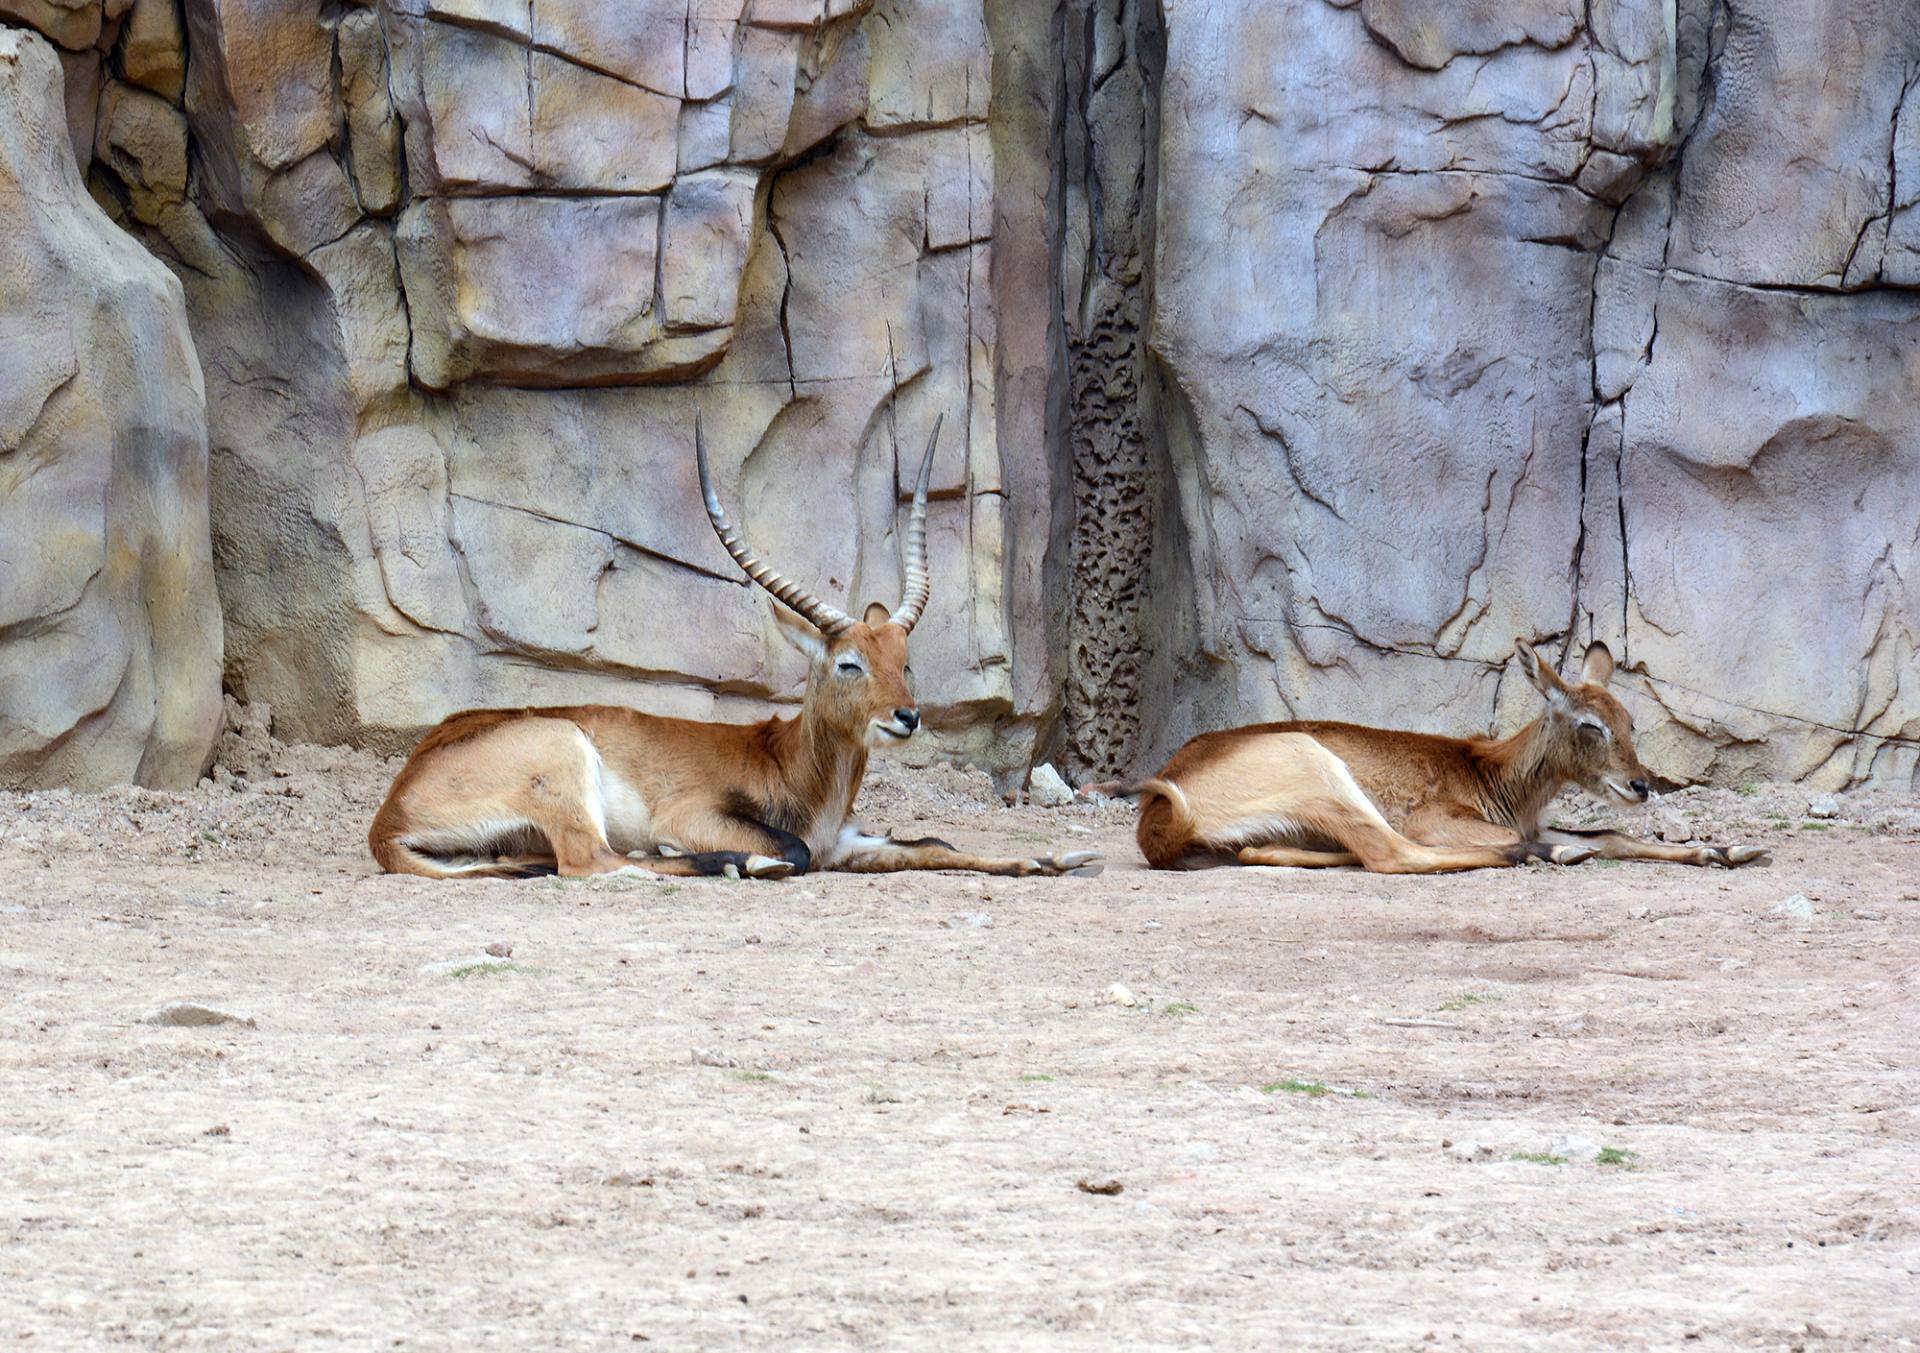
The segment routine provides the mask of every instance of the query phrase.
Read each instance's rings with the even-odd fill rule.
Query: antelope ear
[[[1522,671],[1528,680],[1551,705],[1558,706],[1564,702],[1566,687],[1555,672],[1541,661],[1533,648],[1523,640],[1516,639],[1516,656]]]
[[[823,661],[827,653],[827,643],[824,635],[810,622],[777,601],[773,606],[773,612],[780,634],[787,642],[806,656],[810,664]]]
[[[1585,683],[1602,686],[1606,686],[1615,670],[1615,661],[1605,643],[1596,641],[1587,647],[1580,679]]]
[[[863,623],[872,628],[877,628],[888,621],[892,614],[891,610],[880,602],[876,601],[869,604],[862,616]]]

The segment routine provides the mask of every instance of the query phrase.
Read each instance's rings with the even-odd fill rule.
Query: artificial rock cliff
[[[18,28],[0,28],[0,783],[99,786],[127,780],[184,786],[200,776],[221,726],[221,625],[208,542],[208,457],[204,399],[180,285],[170,273],[104,215],[83,186],[69,138],[62,63],[48,43]]]
[[[217,709],[218,681],[273,708],[282,735],[394,748],[455,707],[597,699],[707,717],[748,717],[794,694],[800,669],[698,511],[689,436],[701,409],[723,490],[758,547],[836,603],[896,599],[901,480],[936,412],[947,414],[932,511],[934,594],[914,660],[934,747],[1014,776],[1040,754],[1089,772],[1142,767],[1199,727],[1296,714],[1463,730],[1511,724],[1529,711],[1502,667],[1514,638],[1615,645],[1649,762],[1672,778],[1914,779],[1920,733],[1920,0],[1531,0],[1495,7],[1403,0],[493,0],[0,0],[1,35],[65,78],[7,92],[41,126],[65,125],[74,162],[15,170],[0,195],[36,201],[65,173],[97,200],[9,223],[0,331],[38,332],[38,306],[122,317],[75,328],[75,362],[108,372],[94,418],[160,449],[130,456],[24,407],[0,448],[0,643],[0,776],[15,781],[190,778],[213,734],[164,708]],[[72,473],[165,488],[56,532],[23,468],[55,457]],[[117,616],[212,596],[203,577],[155,572],[209,516],[223,622],[106,631],[85,604]],[[140,242],[177,276],[66,297],[97,264],[34,283],[31,250],[82,234],[137,274]],[[118,705],[72,694],[49,645],[81,637],[130,657]],[[192,348],[128,369],[125,333],[155,352],[169,295],[191,323]],[[18,341],[0,345],[8,404],[59,363]],[[154,685],[167,649],[197,647],[201,664]]]

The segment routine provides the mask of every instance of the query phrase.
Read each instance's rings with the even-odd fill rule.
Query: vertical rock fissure
[[[1064,325],[1068,346],[1073,517],[1064,758],[1072,772],[1113,774],[1127,770],[1138,746],[1147,645],[1144,631],[1156,494],[1152,439],[1142,405],[1154,214],[1150,149],[1158,137],[1162,23],[1158,0],[1074,0],[1067,13],[1063,90],[1066,191]]]

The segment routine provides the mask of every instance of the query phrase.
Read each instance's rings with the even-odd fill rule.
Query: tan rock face
[[[100,37],[103,7],[100,0],[0,0],[0,19],[33,28],[61,47],[74,51],[92,47]]]
[[[1009,582],[1006,484],[1020,475],[999,422],[991,252],[1001,214],[1043,237],[1044,193],[1001,213],[986,115],[987,51],[926,60],[927,23],[864,29],[869,4],[491,4],[468,0],[402,0],[321,17],[268,6],[188,5],[185,124],[206,168],[182,200],[183,127],[139,62],[118,61],[96,141],[96,191],[182,272],[214,387],[215,532],[231,596],[228,660],[236,685],[275,705],[281,733],[396,744],[455,707],[491,701],[616,699],[674,712],[737,718],[793,693],[801,667],[706,526],[692,475],[692,412],[703,409],[718,471],[749,533],[786,567],[844,603],[898,599],[897,523],[904,475],[937,412],[947,415],[933,525],[936,598],[915,639],[925,704],[949,745],[1022,767],[1051,697],[1046,643],[1014,648],[1010,612],[1040,608],[1041,568]],[[884,137],[863,133],[876,68],[889,107],[931,92],[940,126],[884,118]],[[1018,302],[1046,332],[1045,280]],[[1036,566],[1050,530],[1029,512]],[[1046,401],[1022,391],[1022,421]],[[1023,124],[1045,137],[1044,104]]]
[[[336,33],[341,74],[341,98],[347,126],[348,152],[354,186],[363,210],[374,216],[387,216],[401,204],[404,190],[401,161],[400,124],[393,107],[389,88],[390,72],[386,43],[376,12],[360,11],[343,16]]]
[[[1515,636],[1574,650],[1595,636],[1615,646],[1649,763],[1673,778],[1911,779],[1920,724],[1912,529],[1919,418],[1911,357],[1920,247],[1920,28],[1880,0],[1235,1],[1211,5],[1075,0],[1064,10],[967,0],[399,0],[322,7],[225,0],[94,5],[0,0],[0,20],[38,26],[64,48],[66,118],[96,199],[178,271],[209,383],[213,527],[227,614],[227,678],[293,736],[393,745],[460,705],[606,699],[706,717],[751,717],[794,692],[799,669],[699,513],[689,450],[694,410],[703,412],[723,490],[760,547],[833,601],[894,600],[903,479],[936,413],[945,415],[931,531],[936,594],[914,646],[930,741],[1017,777],[1038,756],[1078,773],[1143,770],[1197,729],[1297,714],[1469,732],[1529,716],[1531,699],[1502,673]],[[16,390],[64,389],[58,352],[32,350]]]
[[[207,445],[202,383],[179,285],[161,265],[103,215],[83,187],[69,148],[60,62],[46,42],[21,30],[0,28],[0,785],[93,787],[130,780],[158,786],[189,786],[206,766],[220,728],[222,627],[211,563],[207,513]],[[185,172],[171,146],[147,149],[157,178]]]
[[[135,0],[125,21],[118,51],[120,72],[128,82],[145,88],[172,102],[178,102],[184,90],[185,74],[185,35],[176,0]]]

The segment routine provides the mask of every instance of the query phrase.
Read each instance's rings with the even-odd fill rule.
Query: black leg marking
[[[794,875],[806,873],[811,866],[811,851],[804,839],[765,820],[759,807],[742,794],[735,793],[728,796],[724,806],[725,812],[743,825],[763,834],[769,842],[768,848],[764,853],[783,860],[792,866]]]
[[[693,868],[701,875],[721,876],[730,866],[743,877],[746,873],[749,856],[747,852],[729,851],[697,852],[684,857],[690,861]]]

